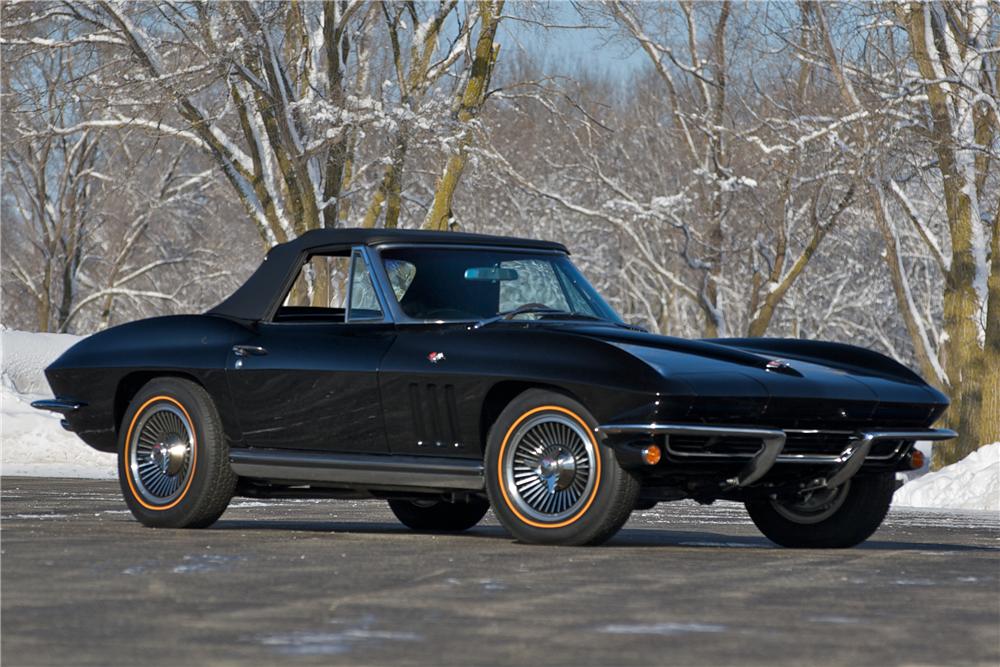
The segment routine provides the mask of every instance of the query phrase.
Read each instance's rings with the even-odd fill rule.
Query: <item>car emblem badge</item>
[[[444,353],[440,352],[430,352],[427,356],[427,358],[430,362],[435,364],[445,359]]]

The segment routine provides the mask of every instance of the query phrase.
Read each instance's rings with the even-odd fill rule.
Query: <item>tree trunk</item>
[[[983,416],[983,384],[988,353],[980,347],[978,318],[980,313],[980,303],[975,286],[977,261],[973,225],[981,224],[974,214],[978,207],[973,198],[977,196],[976,186],[962,169],[958,151],[965,150],[956,134],[963,119],[952,120],[952,96],[939,79],[939,50],[945,46],[943,31],[955,30],[954,26],[940,26],[929,7],[913,3],[905,14],[912,52],[921,74],[928,81],[924,85],[931,114],[931,135],[942,176],[945,204],[951,240],[951,265],[945,274],[944,327],[948,337],[944,347],[944,362],[951,388],[952,405],[950,417],[960,434],[957,440],[935,444],[933,463],[937,467],[957,461],[978,447]]]
[[[468,125],[478,114],[484,101],[500,46],[493,43],[504,2],[500,0],[495,4],[490,0],[479,0],[481,26],[470,75],[461,98],[457,116],[460,123],[465,125],[458,150],[449,157],[443,174],[438,180],[434,200],[424,224],[425,229],[447,231],[452,214],[452,201],[467,161],[467,150],[472,140],[472,130]]]
[[[985,343],[981,365],[983,374],[981,392],[982,400],[978,423],[977,443],[981,445],[1000,441],[1000,201],[998,201],[993,223],[991,246],[991,267],[988,283],[988,298]]]

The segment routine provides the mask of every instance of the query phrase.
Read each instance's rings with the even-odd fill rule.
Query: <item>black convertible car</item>
[[[205,314],[156,318],[124,324],[83,339],[45,371],[56,398],[34,406],[64,414],[63,425],[99,451],[117,452],[123,496],[136,519],[152,527],[205,527],[219,519],[233,495],[263,497],[385,498],[402,523],[419,530],[459,531],[475,525],[491,507],[507,531],[526,543],[595,544],[614,536],[634,509],[678,499],[742,501],[762,533],[782,546],[847,547],[865,540],[882,523],[894,491],[894,472],[913,466],[915,441],[949,439],[954,432],[930,429],[949,401],[911,371],[885,356],[853,346],[804,340],[758,339],[688,340],[654,335],[623,322],[571,263],[566,248],[557,243],[456,233],[343,229],[314,231],[272,249],[256,272],[232,296]]]

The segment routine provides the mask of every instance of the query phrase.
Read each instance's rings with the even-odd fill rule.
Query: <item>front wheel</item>
[[[488,437],[485,462],[487,489],[494,512],[503,526],[520,542],[571,545],[599,544],[610,538],[624,525],[636,504],[639,491],[639,482],[619,465],[612,449],[597,439],[595,418],[580,403],[564,395],[552,391],[530,390],[518,396],[506,407],[492,427]]]
[[[202,528],[212,524],[222,515],[232,497],[237,479],[230,466],[220,419],[209,394],[200,386],[187,380],[169,377],[154,379],[141,388],[131,402],[122,422],[118,456],[119,479],[125,501],[134,516],[147,527]]]
[[[844,548],[856,546],[872,535],[881,524],[888,511],[895,488],[894,473],[882,473],[856,477],[833,489],[820,489],[803,498],[794,500],[758,499],[745,502],[748,513],[755,524],[768,539],[782,546],[793,548]]]

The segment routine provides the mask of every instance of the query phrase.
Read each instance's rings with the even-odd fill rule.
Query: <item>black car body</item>
[[[596,502],[603,479],[634,507],[680,498],[741,500],[757,508],[783,508],[792,533],[810,532],[836,518],[852,479],[878,479],[881,490],[894,470],[909,468],[914,441],[952,437],[952,432],[930,428],[948,406],[947,398],[901,364],[869,350],[842,344],[794,339],[689,340],[651,334],[621,322],[569,262],[567,249],[557,243],[456,233],[342,229],[314,231],[272,249],[258,270],[231,297],[205,314],[153,318],[118,326],[83,339],[45,370],[56,398],[37,406],[64,413],[63,425],[96,449],[132,456],[119,465],[127,501],[151,525],[189,525],[191,517],[166,519],[155,491],[136,495],[143,469],[174,472],[165,489],[182,485],[176,475],[196,476],[189,458],[225,457],[204,488],[232,485],[231,495],[385,496],[398,507],[422,509],[426,521],[401,519],[422,528],[459,528],[463,524],[426,518],[470,503],[485,513],[486,499],[509,506],[504,524],[524,540],[581,543],[605,540],[618,526],[573,533],[563,523],[573,507],[540,509],[526,499],[529,492],[572,500],[574,488]],[[495,431],[516,422],[513,404],[527,414],[540,401],[555,421],[535,424],[506,473],[488,454],[506,445]],[[140,393],[152,382],[188,383],[208,397],[204,416],[194,418],[168,388],[149,398],[173,412],[141,417]],[[343,308],[313,305],[318,290],[343,293]],[[509,502],[519,480],[531,478],[520,504]],[[795,545],[802,542],[761,526],[774,540]],[[168,438],[155,424],[173,419],[179,424]],[[807,544],[835,546],[858,539],[845,540],[806,539]],[[217,416],[219,437],[202,433]],[[625,509],[606,510],[620,526]],[[146,445],[131,427],[149,431]],[[587,449],[574,460],[573,448]]]

